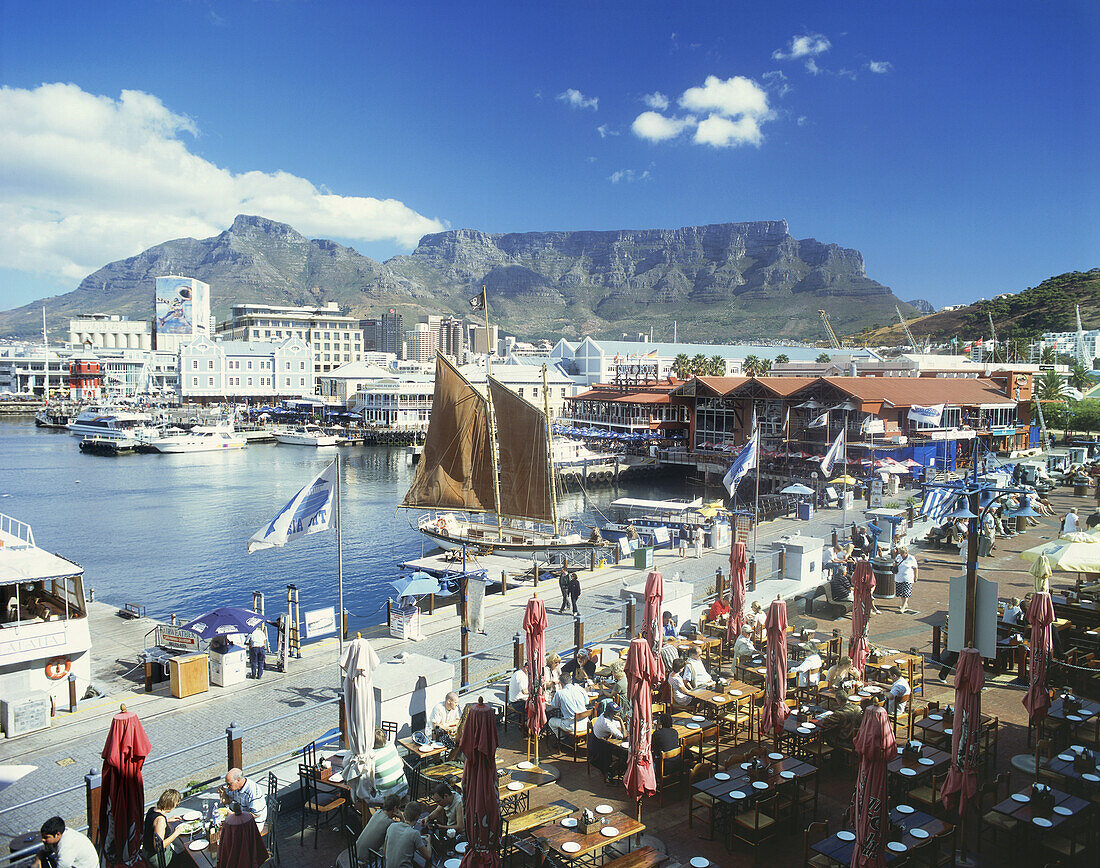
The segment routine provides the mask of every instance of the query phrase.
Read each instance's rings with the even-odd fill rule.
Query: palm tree
[[[760,376],[765,376],[770,372],[772,365],[772,360],[760,359],[758,367],[759,371],[757,375]]]
[[[774,364],[779,365],[785,365],[791,363],[789,358],[786,354],[782,353],[775,357]]]
[[[1045,370],[1035,384],[1035,395],[1038,400],[1045,401],[1058,401],[1064,399],[1064,384],[1060,375],[1053,370]]]
[[[820,353],[815,361],[819,364],[827,364],[831,362],[831,358],[829,354],[825,353]]]
[[[749,354],[743,361],[742,367],[743,373],[749,376],[757,376],[759,372],[761,361],[759,357],[754,354]]]
[[[672,371],[678,379],[686,379],[692,374],[691,365],[691,359],[684,353],[680,353],[675,358],[671,368]]]
[[[1091,386],[1093,382],[1088,371],[1079,361],[1075,361],[1071,367],[1068,379],[1069,385],[1083,393]]]
[[[717,355],[713,355],[709,360],[708,365],[708,373],[712,376],[724,376],[726,371],[725,359],[721,356]]]
[[[694,356],[690,361],[692,373],[697,376],[706,376],[708,373],[708,359],[701,353]]]

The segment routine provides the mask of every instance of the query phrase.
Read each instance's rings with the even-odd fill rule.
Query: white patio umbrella
[[[340,665],[344,674],[343,687],[348,755],[343,768],[343,779],[357,799],[369,799],[373,778],[374,735],[376,726],[373,693],[373,674],[380,664],[379,659],[367,640],[358,637],[347,645]]]

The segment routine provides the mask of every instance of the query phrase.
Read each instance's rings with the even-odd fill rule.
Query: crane
[[[923,354],[926,350],[925,346],[917,343],[898,305],[894,305],[905,334],[910,344],[913,348],[914,352]]]
[[[990,356],[992,361],[996,361],[996,345],[995,329],[990,311],[987,310],[987,316],[991,330],[990,351]]]
[[[821,318],[830,341],[831,348],[838,349],[842,348],[840,341],[830,323],[826,310],[818,310],[819,314]]]
[[[1080,314],[1080,306],[1076,305],[1076,323],[1077,327],[1076,340],[1076,354],[1078,363],[1087,369],[1092,369],[1092,360],[1087,357],[1085,341],[1085,336]]]

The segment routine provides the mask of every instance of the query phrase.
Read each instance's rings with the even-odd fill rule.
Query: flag
[[[470,306],[476,311],[487,309],[487,300],[485,287],[483,285],[481,292],[476,296],[469,299]]]
[[[658,355],[658,351],[655,349],[643,355],[642,358],[647,360],[652,359],[656,359]]]
[[[286,542],[327,530],[331,526],[335,485],[336,460],[329,464],[288,502],[269,524],[261,527],[248,541],[248,552],[274,547],[282,547]]]
[[[812,420],[807,427],[811,428],[826,427],[828,426],[829,418],[829,413],[826,411]]]
[[[846,462],[846,451],[844,441],[845,430],[842,429],[821,461],[822,472],[826,477],[832,474],[834,464],[840,461]]]
[[[934,427],[940,424],[943,412],[945,408],[945,403],[931,406],[911,405],[907,415],[907,419],[925,424]]]
[[[963,352],[967,353],[971,352],[973,346],[973,342],[967,342],[963,347]]]
[[[790,428],[790,407],[787,405],[781,431],[782,439],[786,440],[789,438]]]
[[[758,438],[754,434],[741,450],[723,478],[723,483],[731,496],[734,496],[738,484],[748,471],[756,467],[758,456]]]
[[[984,339],[979,339],[979,340],[975,342],[974,347],[980,349],[983,345]]]

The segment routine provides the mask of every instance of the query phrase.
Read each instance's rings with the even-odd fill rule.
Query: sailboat
[[[603,542],[582,535],[573,524],[558,519],[553,457],[547,413],[514,393],[489,374],[487,396],[480,393],[443,354],[437,354],[435,385],[431,416],[422,455],[402,507],[427,510],[416,522],[417,529],[449,550],[467,547],[474,550],[525,553],[587,548]]]

